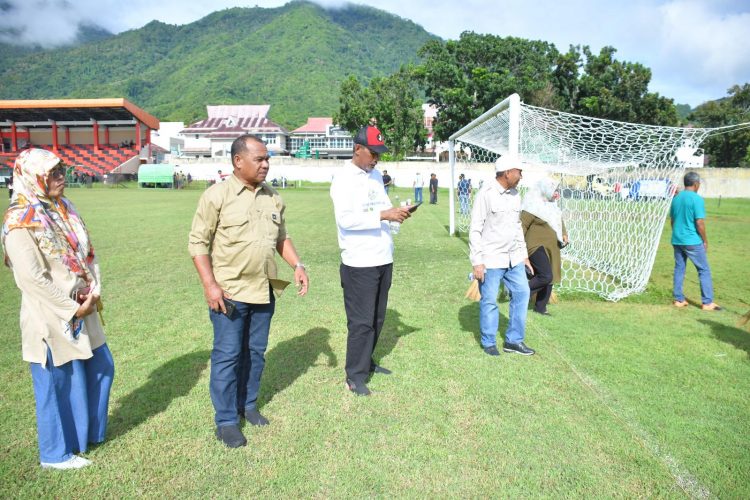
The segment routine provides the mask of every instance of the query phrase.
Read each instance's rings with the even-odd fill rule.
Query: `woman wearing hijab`
[[[551,295],[553,283],[559,283],[561,279],[561,264],[560,249],[568,244],[568,237],[562,219],[561,211],[556,202],[558,197],[557,188],[557,182],[548,178],[544,178],[536,183],[525,196],[522,205],[521,220],[529,256],[534,272],[529,281],[531,295],[537,293],[533,311],[543,315],[550,315],[547,311],[547,304]]]
[[[29,362],[35,395],[38,438],[41,467],[57,469],[75,469],[89,465],[90,461],[76,454],[86,452],[88,444],[103,442],[106,433],[109,395],[114,373],[114,365],[97,312],[100,307],[101,282],[99,269],[85,224],[70,201],[63,197],[65,185],[65,169],[58,157],[46,150],[31,149],[21,152],[14,166],[14,195],[4,218],[2,230],[2,242],[6,264],[12,269],[16,283],[22,294],[20,317],[23,360]]]

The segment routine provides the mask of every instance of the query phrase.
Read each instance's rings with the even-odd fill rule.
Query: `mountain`
[[[678,116],[680,120],[686,120],[693,110],[689,104],[675,104]]]
[[[308,116],[331,116],[338,107],[340,81],[353,74],[365,82],[373,77],[391,74],[403,64],[417,60],[416,52],[426,42],[435,37],[413,22],[370,7],[350,5],[339,9],[326,9],[310,2],[297,0],[277,8],[233,8],[215,12],[191,24],[176,26],[154,21],[138,29],[111,36],[93,31],[88,33],[93,40],[71,47],[17,54],[12,51],[0,51],[0,99],[125,97],[164,121],[191,121],[204,117],[206,104],[271,104],[270,118],[293,129],[304,123]]]

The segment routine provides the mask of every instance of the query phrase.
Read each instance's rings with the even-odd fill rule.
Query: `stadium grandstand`
[[[123,98],[106,99],[22,100],[0,100],[0,166],[12,167],[17,156],[26,148],[40,148],[52,151],[77,175],[86,174],[100,179],[111,173],[136,173],[143,157],[143,162],[150,162],[152,154],[151,131],[159,130],[160,120]]]

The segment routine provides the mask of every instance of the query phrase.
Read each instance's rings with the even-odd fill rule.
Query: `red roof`
[[[333,121],[331,117],[309,117],[306,124],[293,131],[293,133],[325,133],[328,127],[332,125]]]
[[[208,118],[191,124],[182,131],[183,134],[209,134],[215,136],[231,134],[233,137],[243,133],[271,132],[286,133],[285,129],[268,119],[266,115],[271,105],[238,105],[236,106],[207,106]]]
[[[154,131],[159,129],[159,120],[142,109],[123,98],[107,98],[103,99],[64,99],[42,100],[0,100],[0,121],[8,120],[15,121],[47,121],[51,119],[56,121],[75,120],[129,120],[134,117]]]

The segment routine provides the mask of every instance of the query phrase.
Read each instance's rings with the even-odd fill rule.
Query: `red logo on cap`
[[[367,129],[367,146],[375,146],[384,145],[384,144],[381,132],[375,127],[369,126]]]

